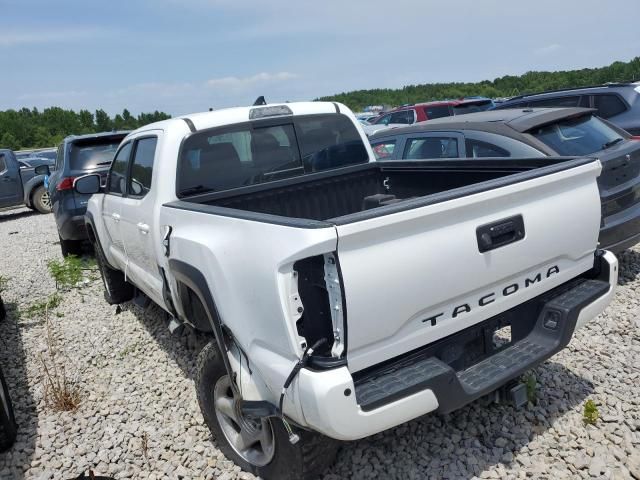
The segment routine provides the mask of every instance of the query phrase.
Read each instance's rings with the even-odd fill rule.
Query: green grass
[[[595,425],[599,417],[599,412],[597,407],[593,401],[589,399],[586,402],[584,406],[583,417],[583,421],[585,425]]]
[[[27,317],[30,318],[42,315],[54,309],[59,306],[62,300],[62,296],[56,292],[50,295],[44,300],[35,303],[31,305],[21,312]]]
[[[529,374],[524,377],[524,382],[526,387],[527,397],[529,402],[535,405],[537,401],[537,382],[536,378],[533,374]]]
[[[1,293],[6,289],[8,282],[8,277],[2,276],[0,274],[0,293]]]
[[[48,268],[51,276],[56,283],[56,288],[61,289],[67,289],[75,287],[79,282],[83,280],[84,271],[88,271],[88,279],[93,280],[97,279],[96,273],[97,271],[97,265],[94,258],[82,258],[72,255],[60,260],[52,260],[48,262]]]

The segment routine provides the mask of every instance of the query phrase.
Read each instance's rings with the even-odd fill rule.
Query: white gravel
[[[10,308],[9,319],[0,325],[0,362],[7,377],[16,408],[19,434],[15,448],[0,456],[0,479],[42,478],[69,479],[88,469],[117,478],[165,479],[184,478],[253,479],[221,455],[211,439],[198,408],[193,384],[195,357],[207,338],[186,332],[179,336],[169,334],[164,314],[157,307],[145,311],[135,306],[126,306],[119,314],[103,300],[101,280],[92,280],[85,287],[65,293],[63,302],[50,317],[58,361],[65,363],[68,375],[79,382],[83,401],[75,413],[55,413],[44,403],[42,360],[47,354],[46,327],[41,318],[18,317],[17,312],[53,293],[56,287],[47,272],[46,261],[61,258],[53,216],[33,214],[28,209],[0,213],[0,275],[11,278],[3,297]],[[538,381],[537,404],[520,409],[479,401],[447,416],[429,415],[365,440],[345,444],[325,479],[530,478],[640,478],[640,248],[621,255],[621,285],[614,302],[604,314],[576,334],[569,347],[534,371]],[[597,404],[601,417],[596,426],[585,426],[582,421],[583,406],[589,398]]]

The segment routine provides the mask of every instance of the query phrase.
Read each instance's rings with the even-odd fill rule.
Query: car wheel
[[[131,300],[134,296],[135,291],[133,285],[126,281],[124,275],[121,271],[113,269],[108,265],[103,252],[99,244],[96,243],[92,246],[94,247],[96,262],[102,278],[104,287],[104,296],[106,301],[111,305],[120,304]]]
[[[6,451],[12,446],[15,441],[17,434],[17,426],[15,421],[15,417],[7,385],[1,369],[0,370],[0,451]]]
[[[51,203],[49,193],[45,188],[44,185],[39,185],[34,191],[32,195],[32,203],[34,207],[38,212],[43,213],[51,213]]]
[[[82,252],[82,241],[78,240],[63,240],[59,235],[59,241],[61,249],[62,254],[65,258],[70,255],[74,255],[79,256]]]
[[[239,405],[239,399],[235,397],[231,382],[219,353],[216,343],[210,342],[199,354],[197,365],[196,380],[197,396],[204,419],[223,454],[244,470],[266,480],[296,480],[315,479],[320,475],[334,462],[339,446],[338,442],[317,433],[295,429],[300,440],[292,445],[282,422],[278,417],[250,419],[242,415]]]

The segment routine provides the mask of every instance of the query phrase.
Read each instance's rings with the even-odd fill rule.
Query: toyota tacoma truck
[[[38,167],[27,166],[21,167],[19,162],[12,150],[4,149],[0,149],[0,209],[13,208],[19,206],[26,206],[41,213],[50,213],[51,209],[50,204],[49,194],[44,185],[45,175],[40,173],[41,169]]]
[[[251,106],[190,115],[152,124],[130,133],[119,146],[104,187],[98,174],[75,179],[75,190],[91,196],[85,218],[88,235],[94,245],[109,304],[149,298],[167,312],[171,328],[184,324],[211,334],[212,342],[199,354],[196,385],[201,412],[221,451],[244,469],[267,479],[313,478],[333,461],[339,441],[366,437],[431,412],[449,412],[498,389],[567,346],[575,330],[602,312],[612,298],[617,280],[616,256],[596,248],[601,210],[596,180],[602,168],[598,160],[587,158],[564,159],[542,167],[527,159],[502,159],[494,169],[476,168],[474,160],[391,162],[377,161],[354,115],[342,104],[316,102]]]

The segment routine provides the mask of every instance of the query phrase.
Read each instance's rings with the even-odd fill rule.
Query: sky
[[[476,81],[534,70],[556,70],[603,66],[640,55],[640,34],[637,27],[637,0],[539,0],[535,3],[521,0],[315,0],[54,0],[0,0],[0,109],[56,106],[94,111],[100,107],[112,115],[126,108],[135,113],[159,110],[175,115],[252,103],[261,94],[270,102],[305,100],[356,89],[398,88],[408,84],[459,81]]]

